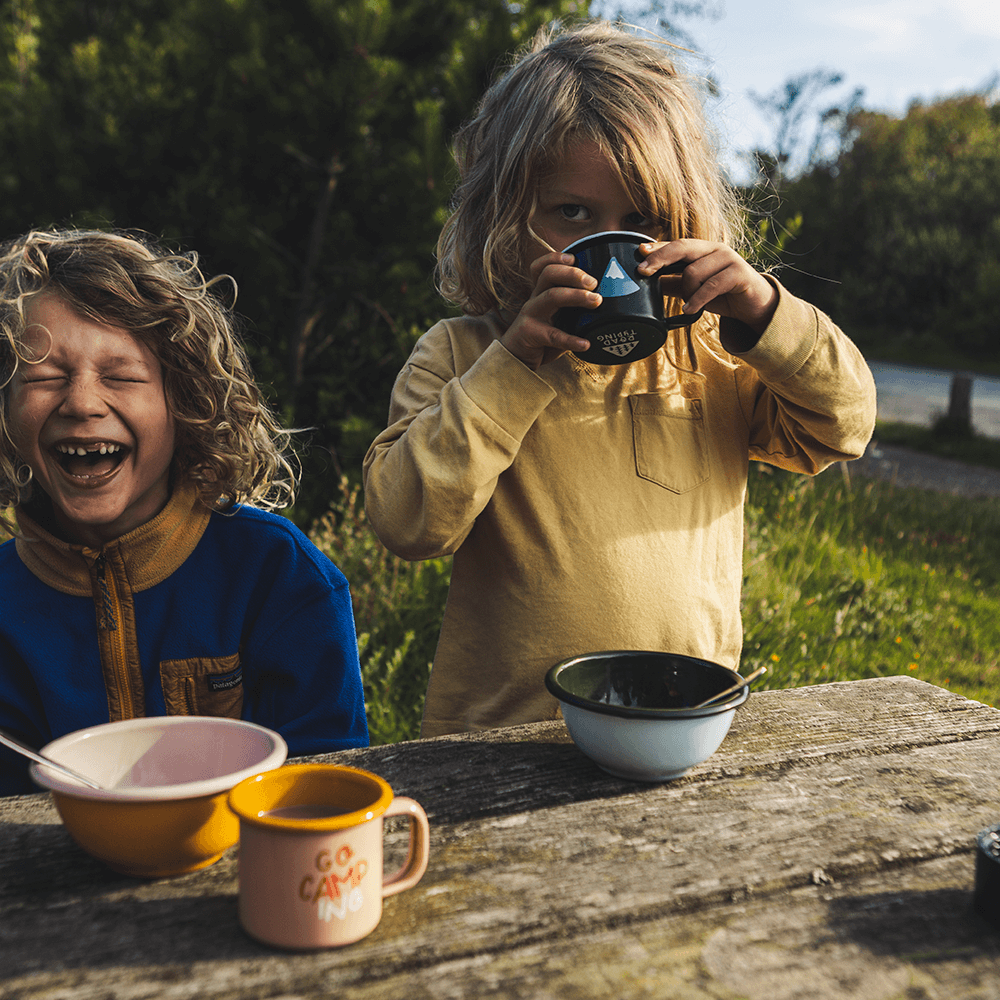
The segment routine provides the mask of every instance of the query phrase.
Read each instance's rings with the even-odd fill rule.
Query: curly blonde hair
[[[531,286],[522,264],[529,239],[543,243],[530,227],[541,181],[573,143],[583,140],[596,144],[612,165],[637,208],[664,239],[695,238],[735,244],[743,230],[737,198],[722,174],[696,86],[677,72],[667,43],[606,22],[596,21],[568,30],[542,29],[504,75],[484,94],[475,116],[455,135],[454,152],[460,175],[451,213],[438,242],[438,286],[444,297],[475,316],[494,310],[515,314],[530,295]],[[716,323],[707,315],[700,325],[710,328]]]
[[[275,510],[293,503],[298,465],[289,447],[289,431],[282,429],[258,390],[239,336],[236,316],[214,287],[229,282],[235,299],[236,285],[227,275],[207,279],[199,269],[197,253],[170,254],[151,238],[116,231],[56,230],[30,232],[0,245],[0,509],[25,503],[30,498],[31,470],[18,456],[12,440],[9,408],[10,386],[20,366],[31,362],[24,343],[27,305],[40,294],[54,294],[83,318],[127,330],[150,347],[161,364],[167,405],[176,423],[173,476],[195,482],[203,504],[220,511],[242,501]]]

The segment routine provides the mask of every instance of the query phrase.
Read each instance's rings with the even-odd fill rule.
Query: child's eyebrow
[[[546,188],[543,186],[541,190],[547,199],[569,202],[575,204],[581,203],[586,200],[585,196],[562,188]]]

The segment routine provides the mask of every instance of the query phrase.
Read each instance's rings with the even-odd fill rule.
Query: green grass
[[[915,489],[897,489],[882,483],[848,484],[833,469],[815,480],[760,468],[750,470],[743,604],[745,641],[742,672],[768,665],[762,686],[775,688],[898,674],[914,676],[992,705],[1000,703],[1000,598],[1000,499],[971,500]]]
[[[945,423],[940,421],[932,427],[924,427],[903,423],[878,421],[874,437],[879,443],[903,446],[918,451],[971,464],[996,468],[1000,468],[1000,441],[972,434],[950,433]]]

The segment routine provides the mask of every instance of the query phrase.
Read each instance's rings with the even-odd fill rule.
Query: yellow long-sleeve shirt
[[[422,733],[427,736],[554,718],[559,705],[544,688],[544,674],[556,661],[579,653],[613,649],[667,650],[737,667],[742,643],[740,608],[744,502],[749,458],[809,474],[863,453],[875,423],[875,390],[870,371],[856,347],[826,316],[780,287],[776,314],[755,346],[729,363],[698,347],[698,375],[678,374],[662,350],[641,362],[609,367],[590,366],[569,354],[533,372],[497,342],[505,330],[496,316],[443,320],[422,337],[394,385],[387,429],[373,441],[364,465],[366,514],[386,547],[407,559],[454,554],[451,586],[427,694]]]

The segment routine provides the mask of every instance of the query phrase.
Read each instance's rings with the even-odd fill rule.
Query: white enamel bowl
[[[606,651],[582,655],[558,663],[549,670],[545,679],[547,689],[560,701],[563,717],[574,743],[602,769],[615,776],[638,781],[657,782],[675,779],[716,752],[728,732],[737,708],[747,701],[750,687],[743,687],[717,702],[703,708],[692,707],[742,680],[738,672],[705,660],[661,652],[637,651]]]

